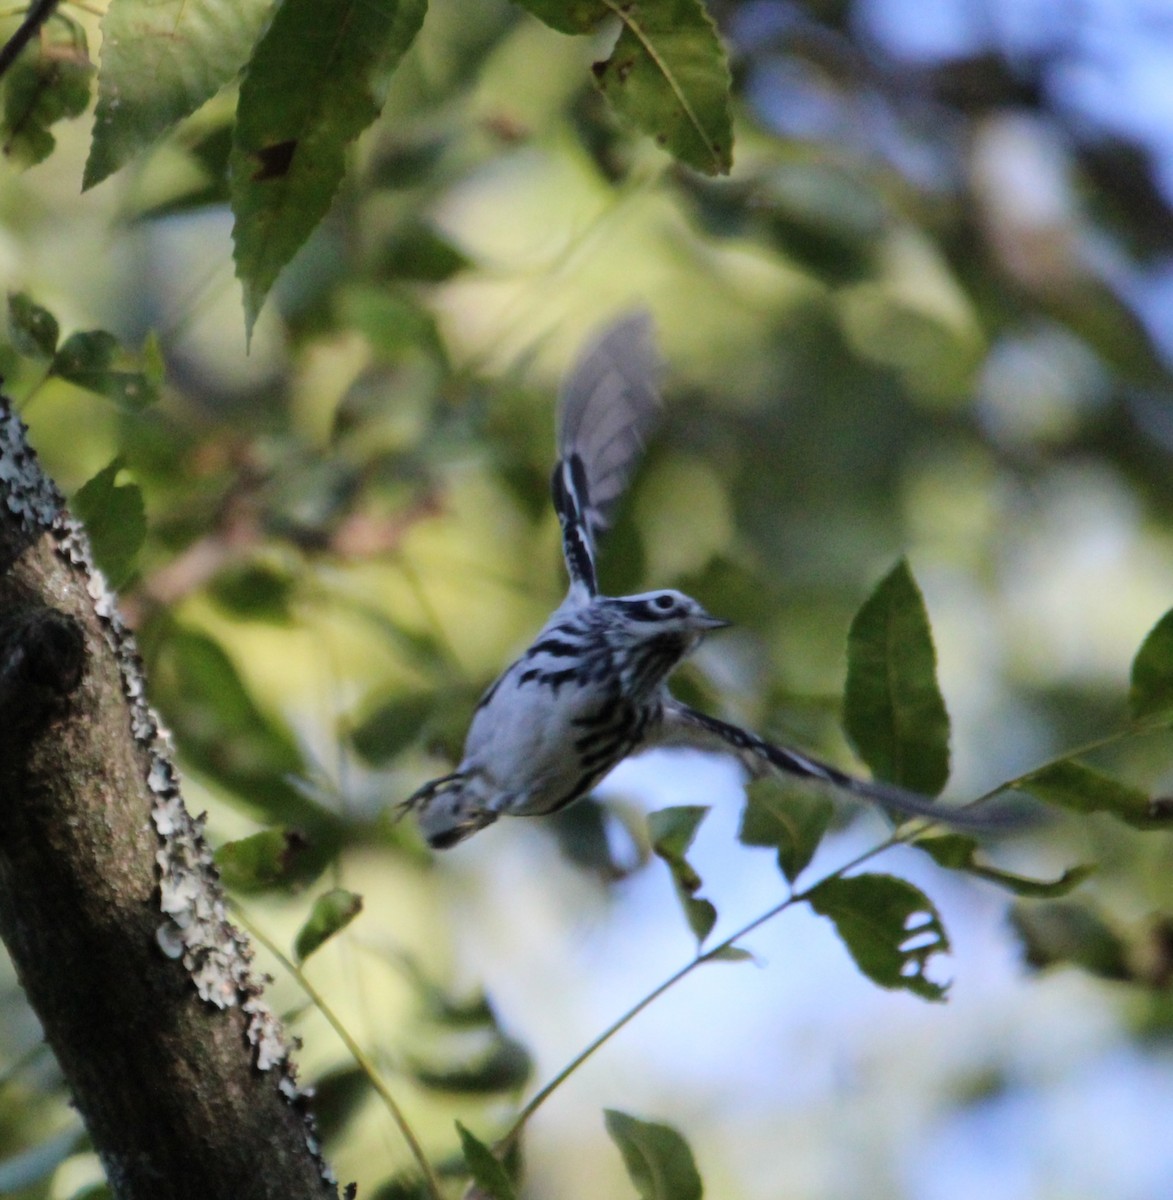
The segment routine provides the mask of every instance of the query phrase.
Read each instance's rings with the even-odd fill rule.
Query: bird
[[[711,634],[731,623],[709,613],[699,601],[671,588],[612,598],[598,588],[597,548],[632,477],[661,414],[660,379],[663,370],[650,313],[642,307],[622,313],[591,340],[562,384],[557,411],[557,458],[549,489],[560,524],[569,591],[526,650],[491,684],[477,702],[457,769],[422,786],[399,806],[399,813],[414,812],[424,838],[434,850],[449,849],[503,817],[552,815],[586,795],[615,766],[629,756],[659,746],[690,747],[733,755],[751,776],[797,777],[826,785],[905,817],[927,817],[961,828],[984,828],[986,818],[963,809],[944,810],[932,799],[883,781],[860,779],[805,753],[773,744],[757,734],[685,704],[671,694],[666,679]]]

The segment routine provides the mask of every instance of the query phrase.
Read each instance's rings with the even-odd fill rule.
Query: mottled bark
[[[247,941],[230,925],[200,827],[183,809],[167,743],[144,699],[135,646],[90,558],[84,536],[24,442],[24,429],[0,398],[0,932],[119,1198],[139,1200],[337,1196],[320,1157],[280,1026],[264,1006]]]

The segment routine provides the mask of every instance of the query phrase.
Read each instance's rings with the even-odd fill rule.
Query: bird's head
[[[638,689],[655,687],[677,664],[697,647],[706,634],[729,625],[728,621],[712,616],[698,601],[676,590],[666,589],[609,600],[617,620],[619,634],[631,649],[633,679],[628,682]]]

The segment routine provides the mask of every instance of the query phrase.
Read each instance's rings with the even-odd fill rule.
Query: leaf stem
[[[494,1151],[500,1157],[517,1141],[527,1122],[557,1088],[598,1050],[662,995],[693,972],[696,968],[721,956],[743,938],[791,907],[806,900],[812,888],[799,892],[793,892],[780,902],[750,921],[720,943],[695,957],[645,995],[602,1032],[536,1093],[522,1109],[511,1127],[495,1144]],[[895,832],[879,844],[860,854],[828,874],[820,883],[838,878],[896,845],[904,843],[910,835]]]
[[[271,953],[285,970],[292,976],[312,1003],[335,1031],[358,1066],[380,1097],[407,1144],[422,1174],[431,1200],[443,1200],[439,1182],[420,1142],[373,1062],[350,1034],[340,1019],[298,966],[286,955],[248,917],[236,901],[230,901],[233,912],[253,937]]]

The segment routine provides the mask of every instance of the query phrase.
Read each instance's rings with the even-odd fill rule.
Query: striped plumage
[[[820,781],[907,815],[939,815],[931,800],[887,784],[864,781],[680,703],[667,691],[666,678],[709,632],[728,623],[709,615],[696,600],[671,589],[618,598],[599,595],[595,565],[596,543],[628,483],[660,411],[657,382],[660,371],[649,315],[638,311],[620,318],[588,347],[564,385],[559,402],[558,462],[551,477],[552,498],[562,526],[564,555],[570,580],[568,595],[524,653],[490,686],[477,705],[457,770],[420,788],[402,807],[416,810],[423,834],[434,848],[450,847],[504,815],[541,815],[554,812],[584,795],[616,764],[631,754],[656,745],[686,745],[734,754],[754,776],[773,771]],[[983,819],[951,812],[946,819],[956,825],[980,827]]]

